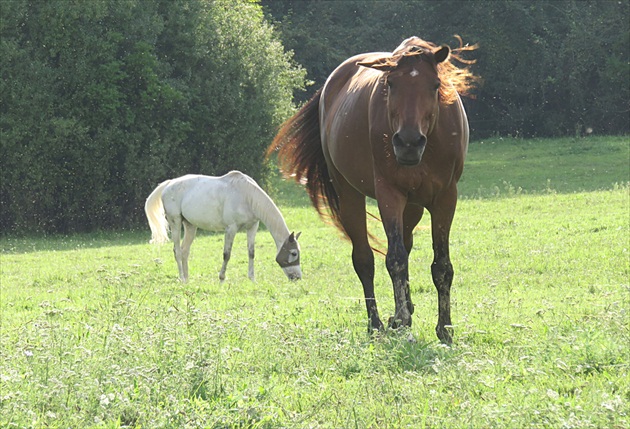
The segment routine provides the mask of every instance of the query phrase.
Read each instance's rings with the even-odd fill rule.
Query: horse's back
[[[383,53],[366,53],[349,58],[337,67],[328,78],[323,88],[320,103],[320,122],[322,126],[322,132],[327,132],[326,128],[333,127],[338,122],[348,122],[344,119],[349,115],[361,115],[367,112],[357,112],[356,109],[361,107],[368,100],[375,85],[382,73],[369,68],[361,67],[357,63],[382,54]]]
[[[163,191],[162,198],[167,215],[179,216],[196,226],[202,229],[213,231],[219,231],[223,230],[232,223],[250,223],[252,215],[247,206],[240,184],[246,182],[254,181],[248,176],[238,171],[233,171],[223,176],[188,175],[173,179]]]
[[[323,89],[320,104],[320,122],[322,146],[327,160],[335,170],[342,172],[353,171],[358,166],[362,166],[357,172],[358,176],[355,181],[349,178],[351,183],[358,187],[362,187],[361,191],[367,195],[373,196],[372,184],[373,180],[372,163],[372,153],[370,148],[369,129],[369,107],[370,99],[383,73],[367,68],[358,66],[357,62],[366,60],[383,53],[366,53],[350,58],[337,67],[329,77]]]

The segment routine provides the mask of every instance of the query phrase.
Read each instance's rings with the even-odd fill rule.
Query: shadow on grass
[[[102,231],[87,233],[63,234],[49,234],[9,236],[0,236],[0,254],[20,254],[37,252],[70,251],[82,249],[92,249],[108,247],[148,245],[151,238],[151,233],[148,227],[127,230],[113,231]],[[219,237],[223,243],[224,231],[210,231],[198,229],[196,235],[196,240],[202,237]],[[268,228],[261,223],[257,233],[267,232]],[[173,243],[170,241],[162,245],[172,249]],[[239,234],[243,234],[242,230]]]
[[[116,246],[137,245],[149,242],[150,236],[150,232],[142,230],[128,230],[126,231],[102,231],[90,233],[62,234],[46,234],[10,236],[4,236],[0,237],[0,254],[9,254],[54,251],[69,251],[73,250]]]
[[[101,231],[89,233],[79,233],[66,235],[46,234],[38,235],[6,236],[0,237],[0,254],[18,254],[38,252],[58,252],[121,246],[132,246],[148,244],[152,236],[147,225],[146,229],[139,229],[119,231]],[[209,232],[200,230],[197,234],[197,238],[208,235],[219,235],[223,237],[223,232]],[[171,249],[173,243],[164,244]],[[262,224],[260,230],[264,230]]]

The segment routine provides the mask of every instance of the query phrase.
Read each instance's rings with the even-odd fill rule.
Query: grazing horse
[[[441,342],[451,343],[450,291],[453,275],[449,254],[449,234],[457,200],[457,182],[461,175],[468,144],[469,130],[466,116],[459,94],[465,94],[477,78],[466,68],[459,68],[452,63],[453,58],[464,63],[473,63],[459,57],[460,52],[476,48],[462,46],[452,51],[446,46],[438,46],[415,37],[406,40],[391,53],[365,53],[347,59],[333,71],[320,91],[283,125],[267,151],[267,157],[277,151],[280,168],[285,175],[305,184],[313,205],[321,216],[328,207],[333,223],[351,239],[353,266],[363,286],[370,329],[383,329],[374,294],[374,259],[366,224],[366,196],[376,199],[387,238],[386,266],[392,280],[395,299],[395,315],[388,320],[391,327],[411,326],[413,310],[409,289],[408,258],[412,248],[414,227],[419,223],[425,208],[430,212],[434,255],[431,272],[438,295],[439,314],[436,333]]]
[[[167,229],[170,227],[180,280],[185,283],[188,278],[188,258],[191,246],[198,228],[213,231],[225,231],[223,263],[219,276],[222,283],[225,279],[225,274],[235,236],[240,229],[247,229],[249,263],[248,276],[253,282],[254,278],[254,241],[260,220],[267,226],[276,244],[278,251],[276,261],[290,280],[301,278],[300,249],[297,240],[300,234],[290,233],[281,213],[270,197],[262,190],[252,178],[238,171],[232,171],[221,177],[197,175],[188,175],[162,182],[148,197],[145,204],[145,211],[152,233],[152,243],[163,243],[168,241]],[[184,239],[180,242],[182,224],[184,228]]]

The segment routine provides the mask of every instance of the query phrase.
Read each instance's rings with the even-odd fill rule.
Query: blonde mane
[[[451,50],[448,59],[442,62],[437,65],[438,76],[443,83],[440,88],[440,100],[446,104],[452,104],[457,100],[458,94],[464,96],[473,97],[471,92],[480,80],[480,78],[472,73],[468,66],[474,64],[477,60],[470,60],[463,58],[462,53],[477,49],[478,45],[464,46],[461,37],[457,35],[453,36],[459,41],[459,47]],[[407,56],[420,55],[427,51],[434,52],[441,47],[417,37],[410,37],[402,42],[392,53],[391,62],[396,63],[402,58]],[[465,65],[462,67],[458,67],[453,61],[458,62]]]

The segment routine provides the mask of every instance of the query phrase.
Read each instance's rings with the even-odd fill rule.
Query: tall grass
[[[218,283],[223,235],[202,233],[192,246],[189,284],[179,284],[171,246],[150,247],[148,231],[63,237],[1,238],[0,427],[273,428],[626,428],[630,422],[630,358],[628,138],[596,139],[475,142],[471,147],[452,235],[454,344],[450,348],[439,344],[433,331],[437,318],[437,298],[430,276],[431,249],[427,218],[419,225],[411,258],[411,289],[416,308],[412,329],[369,336],[362,290],[350,263],[350,245],[329,225],[319,220],[302,192],[291,184],[274,180],[272,190],[291,229],[301,230],[303,281],[288,282],[274,261],[274,241],[264,229],[257,237],[257,283],[248,281],[245,236],[237,236],[225,284]],[[392,287],[382,260],[377,258],[376,293],[382,317],[393,313]],[[573,172],[586,164],[596,169],[591,179]],[[380,224],[370,220],[371,229],[382,235]]]

